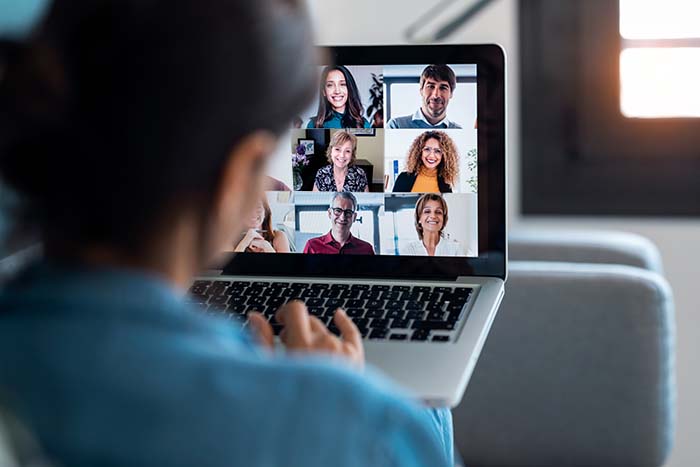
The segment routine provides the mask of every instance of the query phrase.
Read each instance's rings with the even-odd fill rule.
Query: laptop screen
[[[267,165],[266,190],[244,231],[237,233],[230,249],[240,253],[225,267],[228,273],[302,272],[316,274],[350,267],[356,275],[422,270],[433,275],[477,273],[505,275],[505,214],[503,56],[494,46],[423,46],[419,47],[342,47],[327,49],[333,64],[317,66],[314,101],[294,118]],[[276,261],[259,253],[275,253]]]
[[[239,251],[314,254],[368,255],[478,256],[477,95],[477,68],[475,64],[441,64],[348,66],[336,65],[318,67],[315,101],[291,122],[291,129],[283,138],[268,167],[267,192],[235,247]]]

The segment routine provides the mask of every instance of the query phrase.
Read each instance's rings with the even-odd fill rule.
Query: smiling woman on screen
[[[316,174],[313,191],[335,191],[365,192],[369,191],[367,176],[363,169],[355,165],[357,148],[357,138],[352,134],[344,130],[333,133],[326,155],[330,164],[323,167]]]
[[[444,131],[426,131],[418,136],[413,142],[409,148],[406,165],[406,171],[399,174],[394,184],[393,192],[444,193],[452,192],[457,180],[459,170],[457,149],[452,139]]]

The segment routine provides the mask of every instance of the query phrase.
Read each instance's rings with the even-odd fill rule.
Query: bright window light
[[[700,38],[700,0],[620,0],[620,35],[626,39],[669,39]]]
[[[629,48],[622,51],[620,58],[621,98],[621,112],[628,117],[652,118],[667,117],[700,117],[700,48]]]

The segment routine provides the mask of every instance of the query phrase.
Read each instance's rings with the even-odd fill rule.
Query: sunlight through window
[[[690,117],[700,117],[700,20],[700,0],[620,0],[620,34],[623,38],[620,60],[621,101],[620,105],[623,116],[639,118]]]

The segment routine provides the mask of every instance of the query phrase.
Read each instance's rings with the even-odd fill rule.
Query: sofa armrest
[[[637,466],[661,466],[670,452],[674,432],[674,324],[672,294],[667,283],[659,274],[628,266],[539,262],[512,262],[505,296],[461,404],[453,410],[456,446],[469,466],[503,465],[514,466],[616,465]]]
[[[662,274],[663,270],[661,256],[656,246],[649,240],[639,235],[625,232],[602,231],[558,230],[542,230],[528,229],[512,231],[509,237],[509,260],[514,261],[550,261],[580,263],[613,264],[625,265],[637,267]]]

